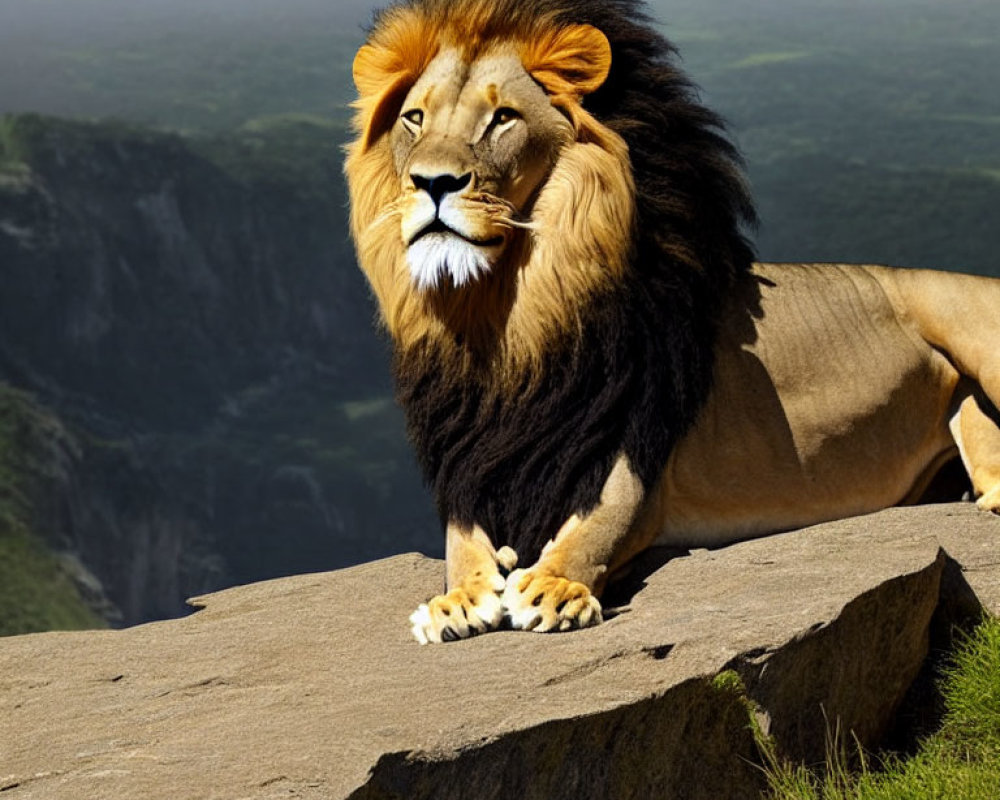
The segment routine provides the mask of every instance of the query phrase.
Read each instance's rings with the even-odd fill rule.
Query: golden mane
[[[736,150],[726,138],[721,120],[701,103],[693,86],[675,63],[673,47],[651,25],[641,0],[401,0],[379,16],[354,65],[359,96],[346,168],[351,197],[351,226],[361,266],[378,299],[383,320],[394,340],[394,378],[411,439],[443,522],[485,531],[495,543],[512,546],[524,564],[535,561],[548,539],[574,514],[583,516],[597,506],[609,474],[622,453],[646,489],[655,485],[676,443],[694,423],[710,392],[718,327],[735,289],[749,272],[754,253],[741,228],[756,219]],[[393,128],[409,92],[444,47],[468,58],[514,55],[572,125],[575,136],[562,146],[541,187],[516,220],[490,213],[489,197],[476,198],[493,224],[509,222],[514,230],[488,271],[467,284],[417,290],[407,263],[398,211],[403,182],[396,173]]]
[[[359,93],[354,121],[357,138],[348,148],[346,171],[352,195],[351,224],[361,265],[377,295],[384,322],[398,347],[406,352],[426,345],[462,356],[462,363],[487,365],[494,374],[523,375],[552,351],[554,339],[578,330],[580,307],[620,280],[627,266],[635,217],[635,190],[626,142],[583,109],[582,98],[600,85],[611,66],[611,49],[602,33],[588,26],[559,24],[551,13],[526,24],[524,17],[502,19],[493,0],[457,0],[395,7],[380,15],[367,44],[360,50],[353,69]],[[441,48],[459,47],[468,61],[503,47],[514,47],[527,71],[547,89],[553,103],[565,111],[577,132],[577,140],[565,149],[531,210],[530,231],[517,231],[515,240],[496,269],[472,286],[422,293],[412,286],[396,218],[387,212],[401,193],[386,132],[396,117],[404,96]]]

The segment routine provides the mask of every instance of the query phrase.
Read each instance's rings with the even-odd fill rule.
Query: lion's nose
[[[428,193],[437,207],[441,202],[445,195],[462,191],[469,186],[472,180],[472,172],[459,176],[450,174],[426,175],[411,173],[411,179],[415,187]]]

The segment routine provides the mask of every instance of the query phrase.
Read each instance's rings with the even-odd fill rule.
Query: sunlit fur
[[[355,140],[348,148],[346,168],[351,198],[351,225],[359,260],[378,301],[382,320],[393,340],[397,393],[417,455],[444,522],[468,529],[478,525],[497,546],[510,545],[526,565],[573,514],[584,517],[595,507],[614,464],[623,454],[647,491],[658,481],[674,444],[689,430],[709,393],[718,323],[734,284],[749,270],[753,254],[741,227],[755,218],[736,152],[675,62],[672,49],[645,18],[641,0],[403,0],[378,15],[355,61]],[[568,138],[553,143],[541,185],[525,204],[474,190],[462,199],[478,230],[504,231],[506,243],[482,262],[462,265],[458,279],[450,270],[450,255],[413,273],[402,230],[410,190],[394,149],[404,100],[435,58],[456,49],[466,61],[510,55],[544,91]]]
[[[436,2],[391,9],[380,18],[366,50],[361,53],[355,73],[360,95],[355,120],[358,139],[350,146],[346,169],[352,192],[351,223],[360,263],[376,294],[385,324],[397,345],[406,350],[429,341],[448,348],[457,334],[497,369],[517,374],[538,363],[551,347],[553,337],[576,328],[579,305],[621,278],[629,252],[634,216],[634,187],[626,143],[582,109],[580,96],[553,76],[543,75],[558,92],[552,101],[563,106],[578,132],[578,141],[566,148],[535,204],[529,224],[517,221],[502,198],[494,198],[479,209],[512,230],[513,243],[493,270],[474,254],[452,253],[462,265],[452,271],[457,292],[438,286],[439,263],[413,270],[413,258],[445,255],[432,243],[410,255],[398,232],[399,183],[387,138],[372,131],[395,117],[401,97],[442,47],[460,45],[470,60],[502,43],[516,47],[529,73],[534,63],[542,66],[557,27],[551,15],[530,25],[514,16],[508,29],[496,17],[496,4],[479,0],[458,0],[450,3]],[[416,288],[409,277],[414,270],[418,276]],[[430,294],[415,289],[442,288]]]

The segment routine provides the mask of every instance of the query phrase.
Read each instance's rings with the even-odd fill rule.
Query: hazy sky
[[[0,42],[26,36],[50,40],[73,38],[112,38],[155,30],[161,32],[190,30],[192,26],[218,28],[265,22],[281,25],[287,19],[313,19],[321,25],[337,24],[347,32],[358,29],[370,19],[372,10],[383,4],[369,0],[0,0]],[[903,9],[958,4],[965,6],[990,3],[996,0],[890,0],[653,0],[649,5],[654,17],[665,24],[679,16],[688,17],[694,13],[710,17],[720,14],[731,16],[765,16],[789,11],[846,14],[874,7]]]
[[[25,45],[29,40],[43,45],[73,43],[90,44],[156,35],[182,34],[194,31],[222,33],[253,27],[301,26],[304,21],[360,38],[363,27],[370,21],[374,9],[385,4],[374,0],[0,0],[0,43]],[[648,4],[652,17],[670,28],[674,24],[700,20],[750,18],[761,20],[771,17],[784,19],[791,14],[822,24],[823,18],[833,14],[840,18],[897,10],[901,15],[918,8],[933,8],[989,6],[998,0],[822,0],[652,0]]]
[[[119,115],[160,124],[164,119],[151,111],[159,96],[165,109],[186,91],[192,99],[205,94],[207,103],[233,106],[235,98],[249,108],[255,99],[235,96],[256,86],[271,91],[276,99],[293,96],[306,86],[315,99],[326,94],[334,104],[349,100],[351,57],[378,2],[370,0],[0,0],[0,112],[32,110],[58,114]],[[950,34],[967,44],[970,35],[999,41],[998,0],[652,0],[649,11],[679,47],[686,67],[699,84],[710,85],[713,71],[724,68],[725,40],[738,30],[745,46],[754,44],[746,31],[766,32],[764,47],[789,51],[838,48],[843,42],[891,57],[896,45],[909,39],[910,47],[947,43]],[[913,40],[915,26],[923,25],[922,39]],[[261,102],[260,114],[276,110]],[[955,91],[962,91],[962,80],[954,80]]]
[[[279,25],[288,20],[315,20],[318,24],[360,28],[370,17],[374,4],[365,0],[0,0],[0,41],[27,36],[50,40],[85,39],[113,39],[137,34],[183,32],[205,26],[222,31],[228,27],[270,22]]]

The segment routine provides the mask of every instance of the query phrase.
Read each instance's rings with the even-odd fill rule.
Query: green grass
[[[52,630],[80,630],[106,627],[106,623],[83,603],[75,586],[53,553],[45,547],[41,540],[24,529],[14,530],[0,521],[0,637]]]
[[[1000,796],[1000,619],[989,619],[959,646],[942,680],[946,711],[941,728],[922,742],[916,754],[909,758],[890,756],[878,760],[862,756],[860,771],[852,771],[848,766],[850,759],[846,752],[838,752],[829,757],[825,772],[820,777],[801,766],[777,763],[773,757],[769,773],[772,800],[981,800],[994,800]]]
[[[32,529],[32,509],[38,501],[44,476],[49,470],[47,440],[57,422],[35,405],[29,395],[0,384],[0,637],[50,630],[68,630],[106,627],[106,623],[88,607],[58,558]]]

